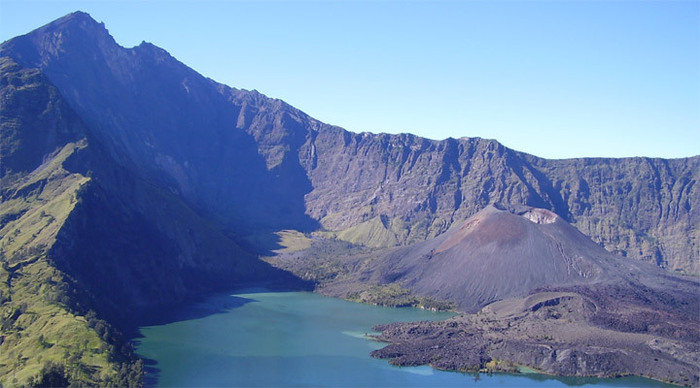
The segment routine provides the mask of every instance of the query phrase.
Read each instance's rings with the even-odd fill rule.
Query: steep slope
[[[69,274],[57,269],[51,250],[57,245],[58,237],[80,201],[81,194],[91,178],[66,168],[67,161],[78,151],[87,147],[84,125],[37,69],[23,69],[6,57],[0,57],[0,131],[2,141],[0,145],[0,263],[0,321],[0,383],[16,385],[42,381],[42,375],[69,373],[73,381],[85,384],[112,383],[119,385],[134,385],[140,382],[140,367],[131,351],[124,347],[111,325],[87,311],[93,306],[84,305],[84,288],[77,286]],[[61,364],[52,367],[52,361]]]
[[[309,231],[319,227],[338,232],[349,241],[377,246],[412,243],[434,237],[492,203],[535,206],[553,211],[610,251],[656,264],[673,271],[700,273],[700,253],[698,219],[700,157],[671,160],[641,158],[545,160],[509,149],[492,140],[466,138],[435,141],[410,135],[354,134],[319,122],[279,100],[270,99],[254,91],[236,90],[204,78],[148,42],[128,50],[117,45],[103,26],[79,11],[4,44],[2,49],[23,66],[39,68],[63,93],[72,108],[95,130],[93,134],[125,169],[176,193],[201,214],[238,233],[265,230],[294,229]]]
[[[256,93],[233,90],[207,79],[180,63],[163,50],[145,42],[131,50],[118,46],[104,27],[83,13],[77,12],[6,43],[2,50],[23,66],[39,68],[58,87],[74,109],[92,129],[91,135],[100,142],[111,157],[124,168],[142,178],[173,191],[190,205],[210,218],[215,218],[226,227],[240,231],[256,228],[274,229],[291,228],[304,230],[315,227],[315,223],[304,214],[303,194],[311,188],[300,168],[297,172],[283,160],[265,160],[259,153],[255,138],[238,126],[254,126],[258,116],[251,117],[248,105],[264,100],[274,115],[279,109]]]
[[[6,56],[0,56],[1,137],[0,238],[1,285],[0,372],[2,384],[25,384],[41,380],[42,374],[58,371],[75,384],[114,384],[121,386],[140,384],[141,365],[113,326],[122,330],[131,328],[142,312],[175,305],[202,294],[251,283],[299,284],[292,277],[272,268],[244,250],[207,220],[202,218],[171,191],[144,180],[118,164],[92,134],[93,130],[70,108],[56,88],[37,69],[23,68]]]

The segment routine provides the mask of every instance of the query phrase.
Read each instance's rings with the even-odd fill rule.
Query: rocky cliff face
[[[22,65],[41,69],[94,131],[93,135],[123,167],[170,189],[208,218],[214,218],[227,229],[242,232],[260,228],[313,230],[319,227],[339,232],[342,239],[378,246],[412,243],[435,236],[494,202],[551,209],[612,252],[651,262],[671,270],[700,273],[700,253],[698,219],[700,157],[670,160],[644,158],[547,160],[508,149],[495,141],[476,138],[429,140],[410,135],[357,134],[320,123],[281,101],[268,98],[256,92],[233,89],[204,78],[153,45],[145,43],[131,49],[119,47],[104,28],[86,14],[75,13],[4,45],[4,51]]]
[[[698,228],[700,192],[697,183],[700,176],[700,157],[670,160],[642,158],[546,160],[511,150],[492,140],[469,138],[434,141],[407,135],[352,134],[338,129],[321,130],[301,151],[300,156],[314,155],[308,171],[313,189],[306,197],[308,212],[330,230],[354,229],[351,235],[355,242],[364,242],[377,234],[375,218],[383,220],[385,238],[382,242],[415,242],[442,233],[456,222],[464,220],[490,203],[521,204],[552,210],[610,251],[621,255],[654,263],[667,269],[695,273],[700,272],[700,232]],[[357,230],[362,223],[366,223],[366,228]]]
[[[362,133],[357,134],[323,124],[277,100],[266,99],[259,95],[237,91],[233,103],[242,105],[245,119],[239,118],[236,125],[254,136],[259,151],[270,169],[290,171],[303,182],[305,211],[324,228],[340,232],[339,237],[355,242],[375,246],[387,246],[417,242],[437,235],[492,203],[533,206],[552,210],[613,253],[653,263],[673,271],[700,273],[700,233],[697,227],[700,211],[694,204],[699,202],[700,157],[667,160],[646,158],[546,160],[506,148],[494,140],[467,138],[436,141],[405,134],[395,135]]]
[[[698,274],[700,270],[700,233],[698,229],[700,189],[697,184],[700,177],[700,156],[673,160],[642,158],[610,159],[580,159],[551,161],[527,157],[551,184],[560,202],[570,213],[569,219],[576,227],[612,252],[633,258],[640,258],[671,270],[678,270]]]

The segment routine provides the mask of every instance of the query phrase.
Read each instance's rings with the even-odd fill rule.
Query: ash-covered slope
[[[651,272],[655,275],[663,275],[663,271],[651,265],[633,262],[607,252],[551,211],[528,207],[508,208],[498,205],[488,207],[471,217],[460,226],[456,227],[436,238],[407,247],[395,249],[386,254],[372,260],[359,271],[362,281],[381,284],[397,283],[421,295],[425,295],[436,299],[456,302],[459,308],[468,311],[474,311],[492,302],[511,297],[523,297],[535,288],[546,286],[567,286],[600,282],[613,279],[626,279],[629,273]]]
[[[129,49],[118,46],[104,27],[80,11],[2,45],[3,53],[25,67],[39,69],[55,84],[70,105],[92,129],[91,134],[123,168],[176,194],[201,215],[241,234],[260,229],[289,229],[312,230],[319,227],[338,232],[339,238],[379,247],[412,243],[434,237],[492,203],[535,206],[553,211],[610,251],[657,264],[670,270],[700,273],[699,185],[700,157],[669,160],[644,158],[545,160],[508,149],[493,140],[466,138],[435,141],[410,135],[356,134],[319,122],[279,100],[270,99],[258,93],[230,88],[206,79],[170,56],[167,52],[148,43]]]
[[[470,312],[445,321],[388,324],[377,327],[382,333],[378,338],[392,344],[371,354],[376,357],[388,358],[393,365],[428,365],[441,369],[467,371],[513,372],[523,365],[554,375],[605,377],[635,375],[683,385],[696,386],[700,380],[699,357],[700,324],[698,320],[700,284],[696,278],[674,276],[648,263],[635,262],[609,253],[548,210],[524,207],[510,208],[489,206],[443,236],[416,245],[414,249],[402,248],[359,267],[360,278],[371,283],[395,282],[421,295],[456,301],[459,307]]]

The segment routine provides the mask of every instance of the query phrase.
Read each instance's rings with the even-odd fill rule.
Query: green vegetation
[[[67,144],[50,160],[31,173],[17,180],[3,191],[3,200],[0,204],[0,383],[4,386],[29,385],[45,386],[53,384],[104,385],[131,386],[140,385],[143,365],[135,361],[128,348],[117,347],[118,335],[111,326],[86,310],[71,280],[54,266],[50,252],[61,230],[78,202],[81,189],[90,179],[84,176],[66,171],[61,164],[78,149],[85,147],[85,142]]]
[[[407,222],[399,218],[390,218],[384,215],[381,215],[364,222],[359,223],[348,228],[337,232],[327,232],[325,237],[331,237],[372,248],[384,248],[410,244],[422,241],[436,236],[446,231],[451,224],[447,221],[438,217],[433,219],[429,218],[421,219],[411,222]]]
[[[527,372],[523,372],[520,367],[509,361],[503,360],[492,359],[485,363],[483,369],[479,370],[482,372],[493,373],[529,373]]]
[[[276,233],[276,234],[280,239],[279,243],[282,247],[278,252],[294,252],[303,250],[308,248],[312,245],[312,240],[308,237],[302,233],[295,230],[283,230]]]
[[[456,308],[455,304],[451,302],[439,301],[426,297],[415,296],[410,290],[403,287],[396,283],[391,283],[384,285],[373,285],[363,291],[357,292],[351,292],[347,294],[346,299],[358,302],[384,306],[397,307],[414,307],[423,308],[436,311],[448,311]]]
[[[395,283],[392,283],[387,285],[374,285],[363,291],[359,292],[352,292],[347,294],[347,299],[353,301],[378,305],[396,307],[410,307],[418,305],[418,299],[408,290]]]
[[[247,243],[259,249],[267,250],[277,254],[282,253],[289,253],[308,249],[312,244],[312,239],[303,233],[295,230],[282,230],[274,233],[259,234],[248,236],[245,239]]]
[[[385,216],[378,216],[368,221],[360,223],[342,231],[337,233],[337,238],[351,243],[364,245],[370,247],[386,247],[397,246],[402,238],[398,234],[406,234],[407,230],[397,222],[393,222]]]
[[[107,342],[113,335],[107,323],[95,320],[90,322],[84,317],[74,313],[68,303],[72,303],[70,284],[59,271],[49,265],[47,259],[43,258],[8,274],[3,267],[0,275],[10,283],[12,287],[7,287],[7,282],[3,286],[3,294],[8,293],[11,297],[3,302],[0,319],[3,342],[0,346],[0,373],[3,385],[18,385],[29,384],[33,379],[37,379],[46,363],[54,363],[65,368],[65,376],[72,382],[93,385],[117,380],[117,372],[111,359],[118,358],[117,350]],[[96,327],[101,327],[105,338],[101,338]]]
[[[13,264],[32,259],[46,247],[52,245],[59,230],[77,202],[77,191],[90,179],[78,174],[71,174],[62,169],[60,165],[72,152],[85,145],[72,143],[65,146],[53,160],[42,168],[29,175],[15,186],[10,198],[0,204],[0,236],[0,252],[9,263]]]

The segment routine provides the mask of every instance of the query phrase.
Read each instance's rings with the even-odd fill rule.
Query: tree
[[[68,387],[70,382],[66,374],[64,365],[48,361],[43,367],[37,380],[30,382],[30,385],[37,387]]]

